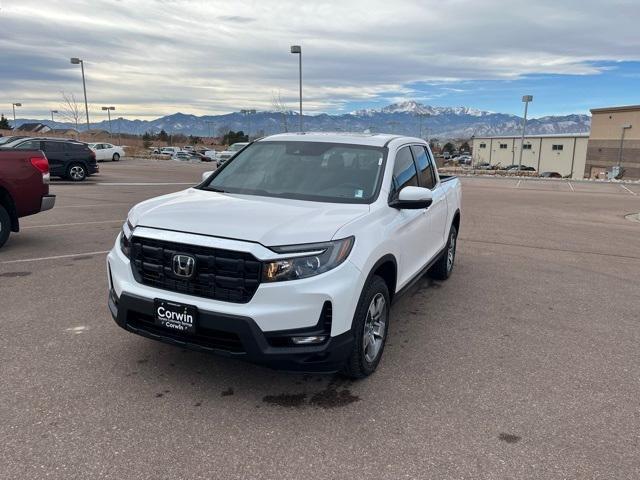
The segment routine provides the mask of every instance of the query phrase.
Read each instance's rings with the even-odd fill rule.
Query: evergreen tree
[[[0,114],[0,130],[12,130],[11,126],[10,126],[8,121],[4,115],[2,114]]]

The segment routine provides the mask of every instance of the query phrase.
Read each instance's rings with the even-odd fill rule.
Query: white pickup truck
[[[458,178],[439,176],[429,146],[421,139],[391,135],[299,133],[270,136],[253,143],[216,171],[204,173],[202,183],[186,190],[145,201],[132,208],[112,251],[108,254],[109,308],[117,324],[131,332],[179,346],[236,357],[282,369],[315,372],[340,372],[357,379],[373,373],[381,360],[388,332],[390,303],[425,273],[443,281],[452,273],[461,218],[461,187]]]

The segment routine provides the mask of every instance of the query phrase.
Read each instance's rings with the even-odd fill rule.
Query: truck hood
[[[187,190],[151,199],[137,205],[129,212],[129,219],[134,226],[141,226],[256,242],[266,246],[288,245],[318,242],[331,240],[338,229],[353,220],[369,212],[369,205],[326,203],[247,195],[219,193],[191,188]]]

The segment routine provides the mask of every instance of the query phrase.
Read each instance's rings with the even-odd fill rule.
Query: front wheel
[[[353,324],[353,331],[355,340],[352,352],[343,369],[343,374],[354,379],[364,378],[372,374],[376,369],[381,359],[386,341],[389,321],[390,299],[387,285],[381,277],[374,275],[365,286],[354,315]]]
[[[70,166],[67,172],[67,177],[72,181],[77,182],[85,180],[87,175],[85,167],[82,164],[76,163]]]
[[[457,230],[454,224],[452,225],[450,231],[446,247],[444,252],[439,260],[433,265],[429,271],[429,276],[438,280],[445,280],[449,278],[453,270],[455,260],[457,241]]]
[[[120,155],[118,153],[114,153],[112,159],[112,161],[117,162],[120,160]]]

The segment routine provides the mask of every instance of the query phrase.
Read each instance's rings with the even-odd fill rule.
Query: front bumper
[[[174,332],[155,325],[153,319],[155,301],[125,293],[118,298],[111,289],[108,303],[111,314],[118,325],[128,331],[153,339],[185,348],[244,360],[282,370],[323,373],[332,373],[341,370],[352,349],[353,339],[350,331],[331,338],[321,345],[309,346],[276,347],[272,345],[274,338],[281,338],[270,334],[265,334],[251,318],[199,310],[198,315],[197,332],[192,335]],[[286,335],[291,335],[293,331],[287,331]],[[309,332],[300,330],[301,335]]]
[[[177,345],[236,357],[282,369],[312,371],[335,371],[340,369],[351,350],[351,327],[354,313],[362,290],[364,279],[359,269],[348,260],[336,268],[315,277],[285,282],[261,283],[248,303],[236,303],[195,296],[145,285],[135,280],[129,259],[120,251],[119,238],[107,258],[108,265],[111,311],[118,324],[129,331]],[[235,348],[222,348],[214,342],[200,341],[196,338],[180,337],[153,328],[154,298],[198,307],[199,321],[208,336],[212,329],[217,336],[226,337],[234,335]],[[249,251],[258,259],[265,260],[272,252],[258,244],[175,232],[159,231],[137,227],[136,236],[153,236],[178,243],[193,244],[197,243],[228,250]],[[278,346],[271,341],[272,336],[313,335],[310,331],[316,330],[326,304],[331,305],[331,327],[324,333],[330,337],[324,344],[316,345]]]

